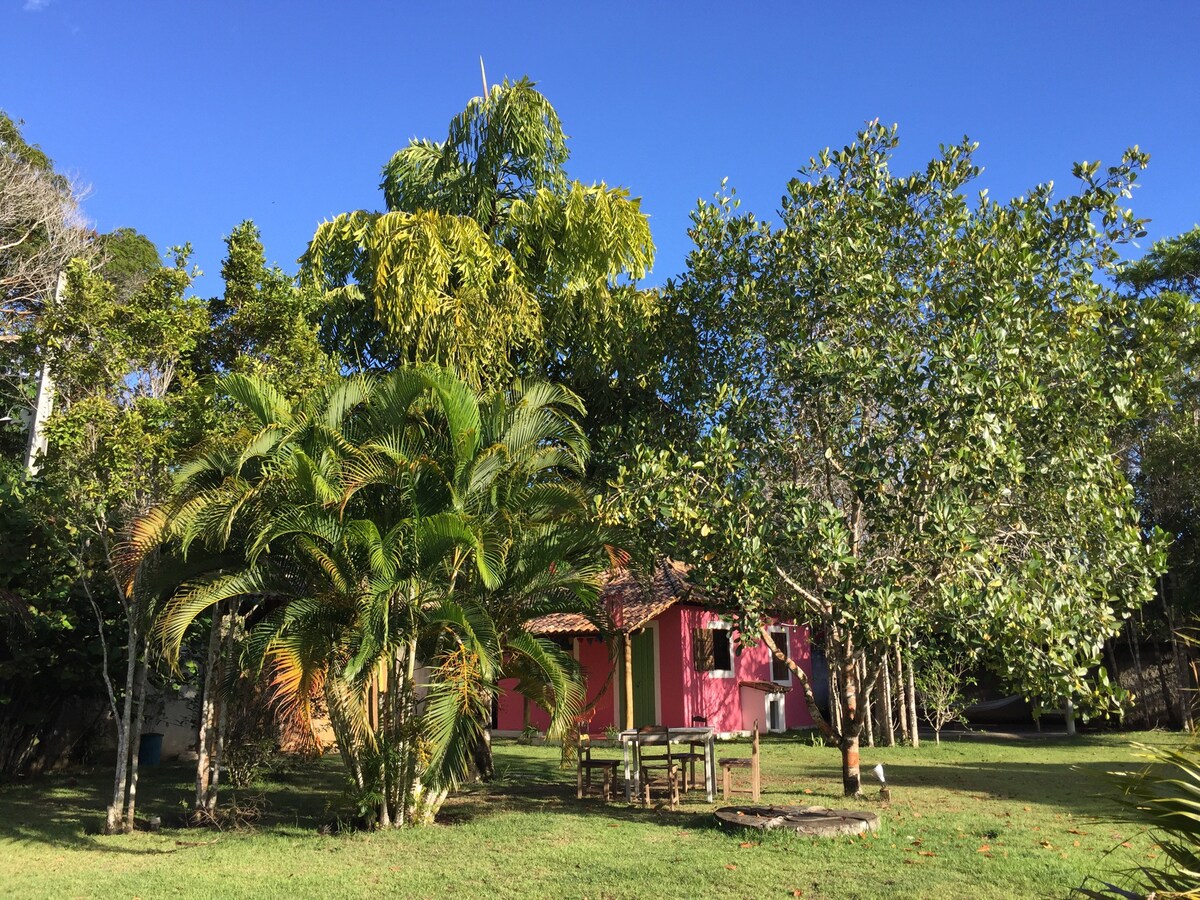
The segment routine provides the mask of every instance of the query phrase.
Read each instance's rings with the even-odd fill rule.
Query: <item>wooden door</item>
[[[638,728],[648,725],[657,724],[657,688],[655,676],[655,646],[653,629],[648,628],[632,635],[632,660],[634,727]]]

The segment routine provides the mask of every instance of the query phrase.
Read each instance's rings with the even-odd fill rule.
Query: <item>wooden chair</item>
[[[672,811],[677,807],[679,800],[680,767],[673,757],[666,727],[659,725],[649,725],[638,730],[639,791],[643,803],[648,806],[651,801],[652,790],[661,788],[666,790]],[[643,736],[661,736],[661,742],[646,744],[640,743]],[[660,748],[661,752],[655,752],[652,748]]]
[[[614,799],[616,795],[617,772],[621,763],[619,759],[593,759],[592,754],[591,738],[585,723],[578,736],[577,753],[577,799],[583,799],[592,789],[592,771],[600,770],[602,776],[601,787],[601,796],[606,800]]]
[[[696,774],[696,762],[700,761],[703,771],[706,755],[705,742],[692,740],[688,742],[688,750],[675,753],[674,758],[681,763],[684,778],[683,785],[684,792],[694,789],[697,785]],[[708,723],[707,717],[698,715],[692,717],[692,727],[707,727]]]
[[[722,758],[718,761],[723,773],[723,799],[728,802],[731,794],[750,794],[754,801],[759,801],[761,790],[760,759],[760,746],[758,720],[754,721],[751,757]],[[734,789],[732,785],[732,769],[750,769],[750,788]]]

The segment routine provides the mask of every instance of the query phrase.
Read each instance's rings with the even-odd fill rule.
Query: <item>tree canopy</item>
[[[703,409],[708,435],[692,450],[643,450],[638,464],[626,468],[622,520],[650,519],[682,558],[696,561],[701,581],[724,589],[741,610],[743,633],[753,635],[766,613],[784,611],[814,625],[839,684],[840,727],[829,732],[846,754],[846,791],[857,791],[857,736],[863,726],[864,700],[892,646],[918,641],[929,631],[950,635],[972,648],[1025,695],[1101,708],[1110,695],[1088,675],[1106,638],[1151,594],[1162,543],[1143,534],[1113,432],[1142,412],[1162,405],[1188,322],[1184,309],[1170,301],[1137,303],[1110,287],[1119,245],[1141,227],[1122,202],[1147,158],[1135,148],[1119,165],[1077,164],[1078,192],[1057,201],[1047,184],[1005,204],[965,194],[978,172],[969,140],[947,147],[920,172],[895,176],[888,167],[898,141],[895,129],[872,124],[847,148],[820,153],[788,186],[776,228],[739,213],[728,195],[696,209],[688,271],[669,291],[694,316],[711,404]]]
[[[476,382],[540,373],[551,360],[565,356],[581,363],[592,356],[602,364],[610,359],[611,330],[653,314],[653,298],[630,288],[627,282],[644,276],[654,259],[648,221],[626,189],[569,180],[565,168],[569,155],[559,116],[530,80],[495,85],[452,120],[444,141],[416,140],[395,154],[383,169],[384,212],[358,211],[344,214],[320,226],[303,259],[305,273],[325,291],[327,307],[321,318],[326,347],[344,353],[349,364],[365,368],[389,368],[403,362],[435,362],[452,365]]]

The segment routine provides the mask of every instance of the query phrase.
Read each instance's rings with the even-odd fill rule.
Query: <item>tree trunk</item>
[[[879,682],[877,684],[877,690],[879,697],[879,708],[882,714],[882,723],[881,727],[886,745],[890,747],[896,745],[895,725],[892,713],[892,705],[893,701],[890,672],[890,665],[888,648],[884,648],[882,657]]]
[[[917,703],[914,672],[914,660],[910,649],[906,665],[907,687],[908,716],[910,725],[912,744],[913,748],[919,748],[920,744],[917,710]]]
[[[859,697],[863,722],[865,726],[867,747],[871,748],[875,747],[874,734],[874,725],[875,713],[873,691],[861,691]],[[859,686],[865,685],[866,680],[866,667],[864,654],[860,654],[860,658],[856,667],[856,674]]]
[[[841,743],[843,785],[844,795],[848,797],[855,797],[861,795],[861,782],[859,748],[859,739],[857,735],[853,737],[845,737]]]
[[[1160,595],[1167,622],[1170,645],[1176,675],[1178,690],[1178,697],[1177,701],[1179,718],[1183,728],[1190,732],[1194,730],[1190,696],[1192,692],[1188,669],[1185,663],[1176,631],[1176,619],[1173,606],[1169,603],[1166,594],[1166,580],[1160,577]]]
[[[1141,711],[1141,725],[1145,727],[1151,727],[1149,710],[1146,705],[1147,695],[1144,670],[1141,662],[1140,643],[1138,638],[1136,620],[1131,616],[1127,621],[1126,634],[1134,665],[1137,688],[1137,695],[1134,701],[1139,704]]]
[[[222,639],[220,622],[222,614],[222,604],[217,604],[214,608],[209,642],[206,656],[202,694],[197,727],[197,760],[196,767],[194,812],[199,814],[210,809],[211,781],[217,723],[217,694],[219,687],[219,664]]]
[[[107,811],[105,833],[114,834],[125,830],[125,810],[132,736],[134,696],[138,666],[138,636],[135,618],[127,605],[127,634],[126,649],[127,653],[125,689],[120,720],[117,725],[117,755],[113,799]]]
[[[140,742],[144,724],[144,711],[148,677],[148,637],[144,636],[142,640],[142,658],[137,685],[136,713],[134,719],[134,727],[131,735],[130,746],[131,751],[125,831],[132,832],[136,824],[136,800],[140,759]]]
[[[826,738],[835,739],[834,731],[819,708],[808,674],[785,653],[775,642],[766,625],[760,627],[760,635],[765,645],[775,658],[785,663],[800,683],[803,696],[808,710],[814,722]]]
[[[486,723],[481,730],[477,739],[472,746],[472,764],[477,778],[483,782],[491,782],[495,776],[495,771],[490,729]]]
[[[834,668],[829,666],[829,708],[832,727],[835,732],[841,733],[843,729],[841,713],[841,697],[840,680]]]
[[[1076,737],[1076,718],[1074,706],[1072,700],[1068,699],[1065,704],[1064,709],[1064,714],[1067,736],[1072,737]]]
[[[1156,671],[1164,706],[1164,714],[1171,722],[1172,726],[1179,725],[1175,721],[1176,708],[1172,700],[1170,689],[1166,676],[1163,655],[1160,648],[1156,648]]]
[[[897,710],[902,740],[907,743],[910,739],[907,702],[901,649],[898,643],[894,650],[895,672],[895,685],[897,700]]]

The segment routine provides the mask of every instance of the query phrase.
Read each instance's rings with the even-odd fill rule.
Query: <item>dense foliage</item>
[[[816,626],[839,689],[831,723],[812,705],[814,715],[844,752],[847,792],[858,791],[857,744],[870,708],[866,699],[896,644],[908,646],[930,632],[950,635],[977,653],[1025,696],[1101,709],[1117,698],[1091,674],[1105,639],[1152,594],[1163,542],[1144,533],[1114,436],[1127,423],[1166,404],[1191,312],[1167,294],[1135,301],[1101,279],[1117,270],[1117,246],[1140,229],[1122,202],[1147,158],[1135,150],[1104,172],[1097,163],[1077,165],[1078,193],[1056,201],[1048,184],[1006,204],[966,195],[977,174],[970,142],[948,147],[921,172],[895,176],[887,164],[898,143],[895,130],[875,125],[842,151],[821,153],[787,188],[776,228],[739,213],[729,196],[696,210],[688,272],[670,291],[691,314],[701,341],[707,391],[706,436],[693,447],[645,450],[627,469],[615,509],[622,520],[652,519],[681,558],[695,561],[705,582],[724,589],[739,607],[744,634],[754,637],[766,613],[784,611]]]

